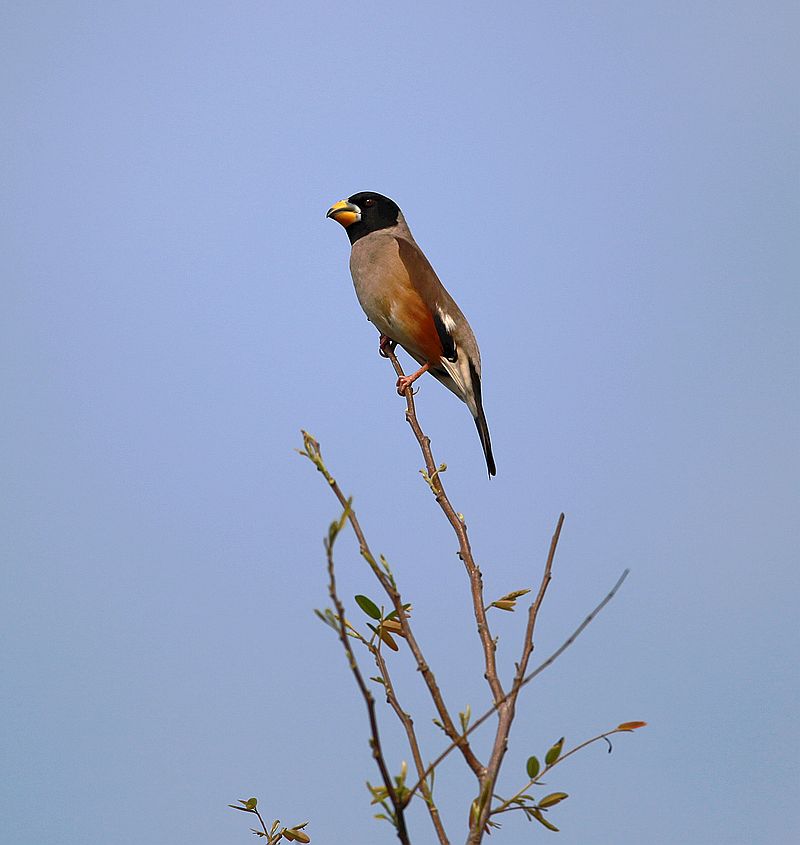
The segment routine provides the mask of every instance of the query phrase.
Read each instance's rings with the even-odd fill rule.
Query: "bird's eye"
[[[371,207],[375,205],[375,200],[372,198],[368,198],[364,200],[363,205],[366,207]]]

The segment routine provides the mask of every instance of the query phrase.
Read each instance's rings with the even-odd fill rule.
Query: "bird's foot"
[[[379,353],[382,357],[387,358],[389,357],[387,350],[390,352],[394,351],[397,343],[387,336],[388,335],[381,334],[379,340]]]
[[[396,385],[398,395],[403,396],[405,395],[407,389],[412,385],[414,380],[408,376],[404,376],[398,378]],[[412,394],[415,393],[412,389]]]
[[[423,374],[429,369],[429,363],[426,363],[416,372],[409,376],[401,376],[397,379],[396,386],[398,395],[404,396],[409,387]]]

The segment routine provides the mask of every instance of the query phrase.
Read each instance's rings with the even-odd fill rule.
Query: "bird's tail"
[[[456,363],[443,358],[439,361],[441,369],[437,368],[431,370],[432,374],[451,391],[466,403],[474,419],[480,438],[486,461],[489,477],[496,475],[496,469],[492,451],[488,427],[482,405],[481,380],[473,361],[465,356]]]
[[[469,402],[471,412],[472,412],[485,456],[489,477],[496,476],[496,468],[493,456],[489,431],[482,404],[481,385],[480,378],[471,360],[470,362],[470,372],[474,405],[474,409]]]
[[[488,427],[482,406],[478,402],[478,415],[474,417],[476,425],[478,431],[485,456],[489,477],[496,476],[496,469],[492,451],[490,437]]]

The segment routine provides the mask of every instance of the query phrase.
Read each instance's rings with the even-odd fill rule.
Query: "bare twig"
[[[258,818],[263,830],[264,835],[269,839],[270,835],[263,818],[257,808],[258,807],[254,807],[252,811]]]
[[[525,673],[534,648],[533,636],[538,613],[551,578],[552,566],[565,516],[561,512],[551,542],[539,590],[530,607],[521,658],[517,665],[512,688],[498,708],[499,719],[491,756],[487,768],[484,788],[493,792],[508,745],[508,739],[515,714],[517,698],[524,682]],[[486,822],[492,813],[491,802],[485,801],[481,807],[476,823],[473,827],[475,842],[479,841]]]
[[[526,672],[530,657],[534,649],[533,635],[536,622],[546,591],[551,579],[551,572],[557,546],[565,518],[565,514],[560,513],[554,533],[552,537],[549,551],[539,590],[535,599],[530,606],[526,631],[521,658],[517,666],[514,682],[514,688],[509,698],[511,701],[516,699],[515,689],[518,692]]]

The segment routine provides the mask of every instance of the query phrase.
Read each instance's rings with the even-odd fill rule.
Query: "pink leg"
[[[398,394],[403,396],[408,388],[423,374],[429,369],[430,365],[429,363],[425,363],[420,369],[411,375],[398,378],[396,385]]]

